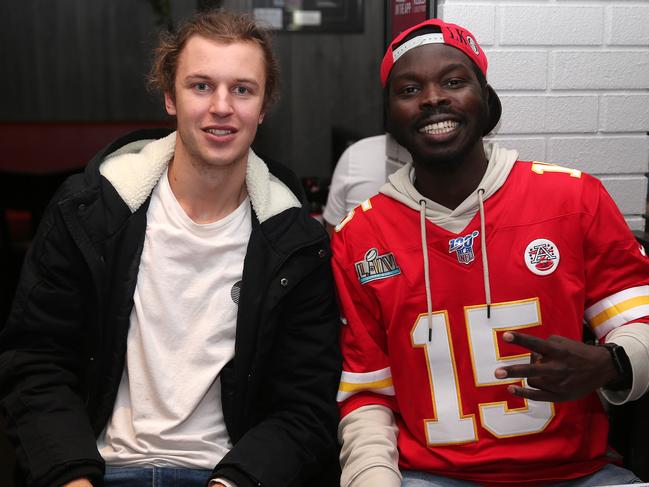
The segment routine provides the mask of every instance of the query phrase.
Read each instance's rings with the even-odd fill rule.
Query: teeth
[[[214,135],[221,136],[231,134],[232,132],[231,130],[227,130],[211,129],[207,129],[206,131]]]
[[[442,134],[447,133],[451,131],[456,128],[459,124],[455,121],[445,121],[441,122],[430,124],[418,130],[422,133],[431,134]]]

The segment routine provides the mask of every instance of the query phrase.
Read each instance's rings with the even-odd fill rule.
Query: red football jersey
[[[400,467],[492,485],[520,485],[558,481],[588,475],[606,464],[608,424],[606,415],[595,392],[582,400],[557,403],[539,402],[513,397],[505,387],[520,380],[494,378],[496,367],[529,362],[530,351],[502,341],[502,332],[515,329],[544,338],[554,334],[581,341],[585,316],[599,339],[622,324],[649,315],[649,262],[611,198],[598,180],[581,172],[552,165],[518,161],[503,186],[485,202],[486,240],[492,301],[491,316],[487,317],[480,244],[480,217],[477,213],[465,229],[456,235],[426,220],[426,227],[433,312],[432,341],[429,334],[419,212],[387,196],[378,195],[358,206],[338,227],[333,242],[333,265],[343,316],[341,344],[344,360],[339,396],[343,416],[366,404],[383,404],[395,411],[399,430]]]

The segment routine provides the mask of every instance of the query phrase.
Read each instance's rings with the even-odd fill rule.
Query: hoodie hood
[[[482,199],[486,200],[498,190],[504,183],[518,157],[518,151],[505,149],[494,143],[485,144],[485,153],[489,161],[486,171],[478,187],[456,208],[452,210],[441,205],[421,195],[414,186],[414,169],[412,163],[407,164],[389,177],[387,183],[381,187],[380,192],[406,205],[416,211],[420,211],[420,201],[425,201],[426,207],[425,216],[430,221],[450,232],[457,233],[463,230],[479,210],[478,191],[483,190]]]
[[[145,202],[166,170],[175,150],[176,131],[158,140],[138,140],[125,145],[111,153],[100,163],[99,173],[108,180],[133,213]],[[265,163],[250,148],[248,156],[246,175],[246,185],[253,209],[261,223],[289,208],[301,207],[300,200],[283,182],[270,173]]]

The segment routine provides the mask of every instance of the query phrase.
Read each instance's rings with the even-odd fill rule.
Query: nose
[[[427,83],[422,90],[422,94],[420,100],[420,108],[429,107],[433,107],[441,105],[447,105],[450,101],[447,93],[442,87],[435,83]]]
[[[232,99],[231,94],[227,88],[228,87],[220,87],[215,90],[210,99],[210,105],[209,109],[210,113],[220,118],[230,116],[233,112]]]

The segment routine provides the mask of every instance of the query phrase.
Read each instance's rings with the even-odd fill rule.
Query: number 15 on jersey
[[[430,391],[435,417],[424,420],[426,440],[429,446],[466,443],[478,441],[477,421],[494,436],[500,438],[533,434],[543,431],[555,415],[553,403],[525,400],[522,408],[509,408],[506,400],[479,404],[479,418],[474,414],[465,414],[462,410],[462,393],[458,373],[466,374],[470,371],[459,371],[451,340],[452,329],[446,311],[433,312],[432,327],[432,340],[428,340],[429,327],[427,314],[420,314],[411,331],[412,347],[424,349],[428,374]],[[535,298],[529,300],[492,304],[491,318],[487,318],[486,306],[465,307],[465,320],[474,381],[477,388],[517,382],[521,379],[496,379],[494,375],[496,368],[509,365],[529,363],[530,353],[511,356],[501,356],[496,333],[538,326],[541,326],[539,301]]]

